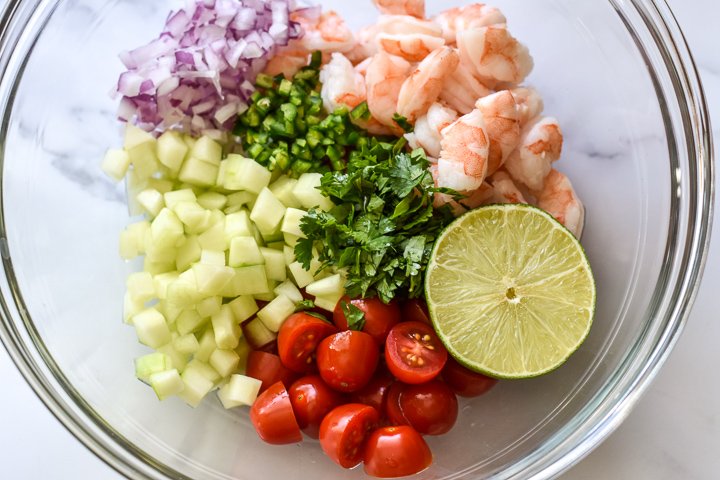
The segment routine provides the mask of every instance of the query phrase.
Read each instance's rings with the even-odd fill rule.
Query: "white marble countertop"
[[[562,477],[567,480],[594,479],[704,479],[717,478],[720,467],[720,419],[717,400],[720,396],[720,383],[718,379],[720,324],[717,320],[718,301],[716,292],[720,289],[720,236],[715,234],[706,271],[695,306],[684,333],[666,364],[648,391],[618,430],[590,455]],[[0,347],[0,378],[3,384],[0,399],[0,462],[4,473],[0,477],[15,480],[46,478],[56,480],[91,478],[95,480],[116,479],[122,478],[98,459],[67,432],[42,404],[20,376],[4,350]],[[702,76],[715,126],[715,138],[720,142],[720,57],[717,52],[717,20],[720,16],[720,4],[714,0],[668,0],[685,32]],[[720,214],[716,214],[716,229],[720,224]]]

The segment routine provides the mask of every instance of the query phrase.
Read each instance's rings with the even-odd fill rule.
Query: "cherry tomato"
[[[319,436],[322,449],[333,461],[345,468],[351,468],[359,464],[363,457],[363,446],[368,435],[375,427],[379,420],[379,414],[374,408],[361,404],[350,403],[337,407],[327,414],[320,426]]]
[[[465,397],[475,397],[484,394],[497,384],[497,380],[479,373],[474,372],[462,366],[452,358],[449,358],[442,372],[442,376],[446,384],[458,395]]]
[[[379,358],[379,351],[377,345],[371,336],[363,332],[347,330],[337,333],[324,339],[317,348],[317,363],[320,375],[327,384],[338,391],[351,392],[359,390],[369,382],[375,372]]]
[[[394,426],[381,428],[374,431],[367,440],[364,457],[364,469],[366,474],[377,477],[386,478],[402,477],[418,473],[429,467],[432,462],[432,453],[421,435],[410,426]]]
[[[409,425],[416,429],[421,434],[438,435],[448,432],[455,424],[458,414],[458,401],[451,388],[441,381],[437,380],[415,385],[405,385],[399,395],[399,406],[402,413],[407,420]]]
[[[333,316],[333,320],[338,329],[347,331],[348,327],[347,321],[342,306],[343,302],[348,302],[364,312],[365,319],[365,323],[362,331],[369,334],[377,341],[378,345],[384,345],[385,339],[391,328],[401,320],[400,310],[396,301],[392,301],[388,304],[383,303],[380,299],[376,298],[358,299],[350,300],[345,296],[336,306]]]
[[[403,321],[417,321],[431,325],[431,323],[426,303],[423,299],[407,299],[402,306],[402,317]]]
[[[281,381],[287,389],[297,377],[297,374],[286,368],[282,363],[280,357],[274,354],[262,351],[254,350],[248,354],[246,370],[246,375],[262,381],[260,392],[261,393],[274,383]]]
[[[391,373],[400,380],[406,383],[416,384],[427,382],[439,374],[447,360],[447,352],[430,325],[418,322],[402,322],[392,328],[386,340],[385,355],[386,362]]]
[[[394,381],[394,377],[384,369],[378,368],[374,376],[366,386],[359,390],[353,393],[351,397],[353,402],[360,403],[371,406],[377,410],[382,418],[385,414],[385,400],[389,387]]]
[[[318,375],[312,375],[303,377],[294,382],[288,391],[291,403],[300,429],[309,436],[313,438],[318,438],[320,424],[327,413],[344,402],[344,397],[339,393],[327,386]]]
[[[400,401],[400,396],[406,385],[401,382],[394,382],[389,388],[386,394],[385,405],[384,403],[386,417],[392,425],[410,425],[409,421],[405,416],[401,408]]]
[[[283,444],[296,443],[302,441],[302,435],[296,420],[288,394],[282,382],[277,382],[271,386],[256,399],[250,410],[250,418],[260,438],[269,444]]]
[[[309,373],[315,368],[314,359],[317,346],[327,336],[337,332],[335,326],[321,319],[305,313],[297,313],[290,316],[282,325],[278,334],[278,345],[279,355],[283,363],[288,369],[300,373]]]

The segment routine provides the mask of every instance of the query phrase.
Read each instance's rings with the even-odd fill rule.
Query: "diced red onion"
[[[256,75],[264,69],[268,59],[274,55],[277,47],[287,45],[290,40],[300,38],[303,32],[299,23],[290,20],[298,15],[311,17],[319,15],[319,7],[298,7],[295,0],[187,0],[185,8],[169,14],[160,36],[147,44],[119,55],[127,70],[120,75],[115,93],[122,95],[117,116],[122,121],[131,121],[143,129],[158,133],[167,129],[180,127],[193,133],[212,132],[216,135],[230,128],[237,114],[247,109],[247,102],[254,89],[253,85]]]

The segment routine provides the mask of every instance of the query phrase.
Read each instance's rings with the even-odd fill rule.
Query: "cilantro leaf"
[[[349,330],[361,331],[364,327],[366,319],[365,318],[365,314],[362,310],[351,303],[347,302],[343,300],[341,303],[341,307],[346,319]]]

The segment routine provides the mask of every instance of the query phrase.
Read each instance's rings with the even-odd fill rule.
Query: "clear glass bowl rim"
[[[609,0],[644,53],[641,37],[649,35],[660,56],[664,74],[669,77],[673,95],[669,107],[677,109],[681,119],[680,131],[668,133],[668,139],[674,141],[679,133],[684,141],[667,147],[688,159],[690,188],[683,195],[687,213],[684,227],[678,218],[680,200],[674,197],[667,254],[655,295],[654,321],[661,327],[642,336],[601,392],[568,424],[542,446],[509,469],[497,474],[497,478],[553,478],[574,465],[607,437],[624,419],[653,379],[671,351],[686,321],[699,286],[708,251],[714,202],[714,175],[712,135],[706,101],[696,66],[678,23],[664,0]],[[187,477],[158,462],[122,439],[83,400],[67,381],[47,350],[23,307],[22,298],[16,285],[5,234],[4,201],[0,194],[0,253],[4,268],[0,281],[0,339],[24,378],[55,417],[79,440],[112,468],[128,478],[163,479]],[[15,73],[21,71],[25,60],[17,58],[15,48],[38,23],[37,13],[53,10],[60,0],[6,0],[5,4],[0,0],[0,72],[12,71],[7,66],[16,65]],[[0,78],[0,106],[4,110],[12,104],[13,90],[5,87],[6,79]],[[4,145],[10,115],[3,115],[0,127],[0,145]],[[663,98],[652,62],[646,57],[661,104]],[[667,104],[662,107],[667,128],[668,123]],[[631,14],[642,21],[642,25],[629,21]],[[0,149],[0,182],[4,159]],[[673,178],[671,187],[678,187],[679,179]],[[684,245],[682,250],[677,249],[678,241]]]

